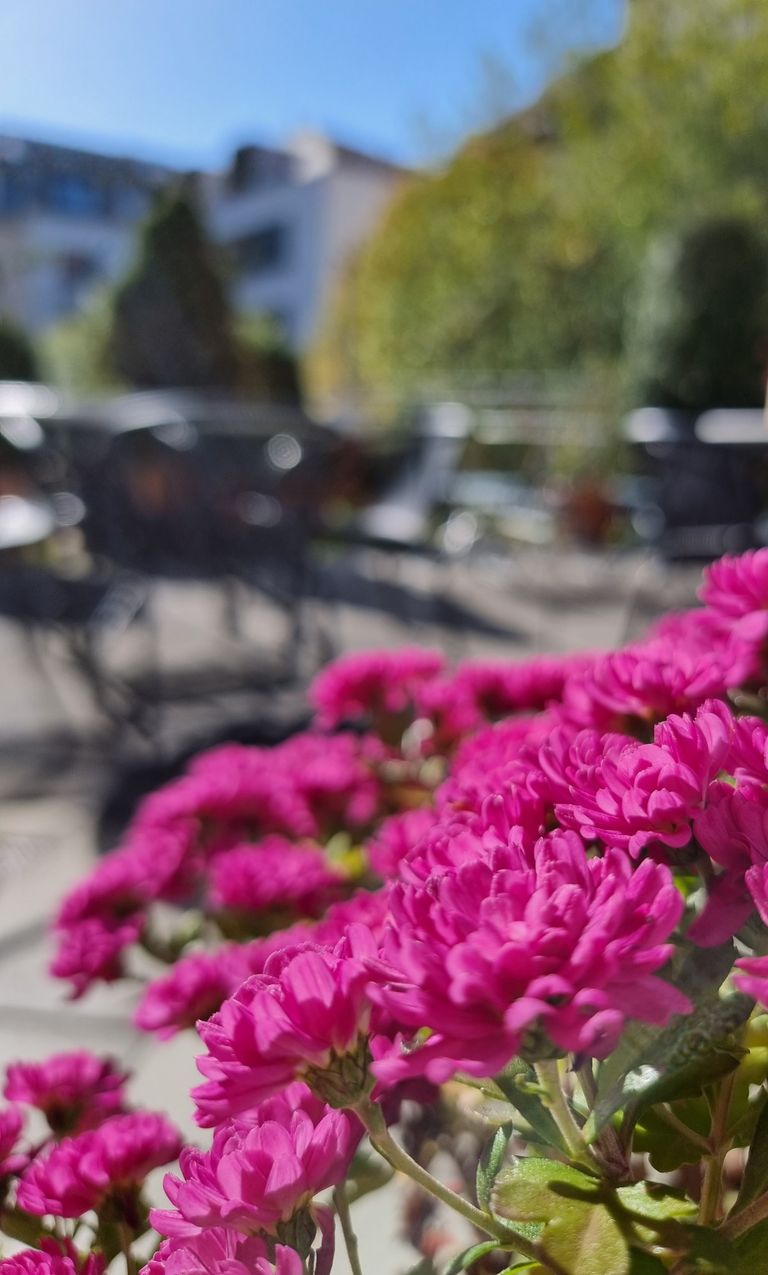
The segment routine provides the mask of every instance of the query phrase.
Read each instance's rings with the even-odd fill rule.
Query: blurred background
[[[223,739],[277,741],[306,719],[306,682],[327,659],[348,649],[408,642],[436,644],[457,658],[613,645],[637,634],[660,610],[692,603],[702,561],[768,542],[768,8],[758,0],[325,0],[2,0],[0,31],[0,953],[0,1002],[33,1032],[109,1030],[87,1007],[65,1028],[40,972],[43,917],[94,852],[112,846],[139,795],[178,771],[190,753]]]

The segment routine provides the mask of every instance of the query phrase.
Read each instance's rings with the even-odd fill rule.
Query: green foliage
[[[224,281],[189,200],[176,196],[159,204],[143,230],[140,259],[128,280],[115,290],[104,290],[93,298],[87,309],[58,323],[46,335],[43,348],[45,369],[52,380],[70,391],[103,392],[126,387],[195,386],[231,389],[258,400],[297,403],[302,398],[296,361],[273,322],[265,315],[236,316],[230,312]]]
[[[215,255],[205,236],[193,199],[182,190],[162,193],[142,230],[137,261],[129,275],[115,291],[110,342],[112,363],[121,379],[138,388],[189,387],[231,387],[237,383],[238,357],[232,317],[223,278]]]
[[[744,407],[760,406],[764,399],[764,364],[768,347],[768,247],[761,232],[746,219],[729,218],[706,221],[675,238],[653,245],[629,335],[629,357],[633,396],[637,402],[694,411],[725,405]]]
[[[392,386],[403,394],[438,383],[461,386],[487,375],[496,380],[515,369],[602,368],[621,357],[626,313],[651,242],[664,230],[682,228],[693,212],[697,221],[734,216],[764,222],[768,192],[768,116],[763,93],[768,56],[768,8],[759,0],[645,0],[631,5],[626,37],[617,49],[589,56],[555,82],[538,105],[485,135],[472,138],[442,170],[408,180],[376,234],[350,269],[310,364],[314,383],[327,392],[336,381],[372,395]]]
[[[594,1195],[599,1184],[569,1166],[534,1158],[517,1161],[500,1175],[494,1194],[495,1213],[514,1222],[538,1222],[543,1224],[538,1239],[544,1254],[551,1256],[568,1275],[604,1275],[608,1270],[614,1275],[629,1275],[629,1253],[626,1237],[605,1204],[588,1201],[589,1192]],[[564,1186],[576,1188],[583,1198],[568,1198],[557,1189]]]
[[[111,293],[105,289],[93,296],[87,308],[59,322],[46,331],[42,339],[42,359],[46,377],[56,384],[73,393],[83,392],[96,393],[105,392],[122,387],[123,383],[112,363],[110,347],[111,312],[112,300]]]
[[[27,381],[33,381],[39,379],[38,359],[32,343],[23,330],[7,318],[1,318],[0,323],[0,379]]]

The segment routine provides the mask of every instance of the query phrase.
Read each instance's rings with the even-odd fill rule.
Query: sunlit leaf
[[[619,1188],[617,1192],[618,1197],[623,1206],[632,1213],[652,1221],[660,1221],[689,1217],[696,1213],[697,1205],[679,1192],[664,1185],[648,1182],[641,1182],[627,1187]]]
[[[528,1158],[517,1161],[500,1172],[493,1194],[494,1211],[500,1216],[518,1222],[544,1222],[539,1238],[544,1256],[549,1255],[569,1275],[628,1275],[629,1255],[625,1237],[608,1209],[597,1200],[593,1203],[588,1202],[588,1196],[595,1193],[595,1180],[569,1166],[537,1158]]]

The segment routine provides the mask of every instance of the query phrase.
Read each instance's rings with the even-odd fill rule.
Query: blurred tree
[[[112,361],[118,374],[131,385],[142,388],[185,386],[196,387],[232,387],[237,381],[238,359],[234,327],[223,276],[203,228],[191,194],[180,189],[162,194],[142,229],[138,258],[130,274],[115,292],[110,343]]]
[[[8,318],[0,318],[0,379],[7,380],[34,381],[39,379],[39,371],[37,355],[31,340],[21,328]]]
[[[717,406],[759,407],[765,399],[765,377],[768,360],[768,247],[761,232],[749,221],[735,218],[708,220],[681,235],[654,244],[629,328],[627,354],[634,402],[699,412]]]
[[[44,336],[43,349],[45,368],[53,381],[73,392],[100,392],[118,389],[191,386],[236,391],[257,399],[295,403],[301,399],[297,362],[273,321],[268,316],[236,316],[230,309],[225,276],[206,237],[189,198],[176,192],[162,197],[140,233],[140,255],[129,277],[115,289],[105,289],[93,296],[87,308],[59,322]]]
[[[619,47],[582,58],[560,75],[536,104],[484,135],[472,138],[441,171],[411,179],[351,268],[308,363],[312,388],[362,387],[369,395],[393,386],[404,396],[437,381],[460,386],[483,375],[497,379],[506,372],[564,368],[614,369],[621,354],[625,313],[650,242],[663,230],[683,227],[690,219],[734,215],[762,221],[768,210],[768,100],[763,89],[768,68],[768,5],[755,0],[630,0],[626,35]]]

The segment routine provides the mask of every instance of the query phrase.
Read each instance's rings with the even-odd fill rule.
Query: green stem
[[[131,1250],[132,1233],[125,1223],[118,1223],[118,1229],[122,1254],[125,1260],[126,1271],[126,1275],[138,1275],[139,1269],[139,1264]]]
[[[345,1243],[347,1254],[352,1275],[363,1275],[359,1252],[358,1240],[352,1225],[349,1203],[346,1187],[346,1183],[342,1181],[334,1190],[333,1196]]]
[[[500,1246],[508,1249],[512,1247],[527,1257],[539,1259],[540,1255],[535,1245],[497,1220],[489,1214],[481,1211],[435,1178],[393,1140],[378,1104],[364,1097],[355,1109],[367,1129],[372,1145],[394,1169],[402,1172],[423,1189],[462,1216],[479,1230],[500,1241]]]
[[[595,1161],[562,1089],[559,1068],[557,1060],[548,1060],[535,1063],[535,1070],[543,1092],[543,1099],[562,1135],[570,1157],[575,1162],[595,1171]]]
[[[723,1162],[731,1143],[726,1137],[728,1118],[735,1076],[733,1072],[720,1082],[713,1105],[709,1141],[709,1155],[705,1157],[701,1197],[699,1209],[699,1224],[704,1225],[711,1225],[721,1219]]]
[[[757,1198],[734,1215],[732,1214],[719,1228],[720,1233],[730,1239],[735,1239],[749,1230],[768,1217],[768,1193]]]
[[[662,1104],[654,1109],[654,1113],[666,1124],[688,1141],[697,1147],[706,1155],[711,1154],[711,1146],[709,1141],[678,1118],[667,1104]]]

